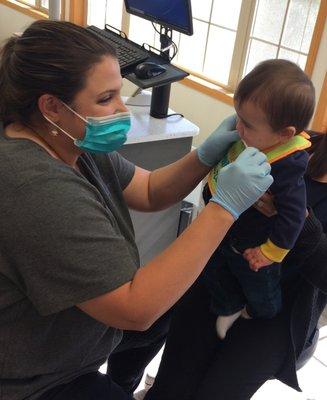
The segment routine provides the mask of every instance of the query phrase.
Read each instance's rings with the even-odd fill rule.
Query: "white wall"
[[[194,144],[197,145],[209,134],[224,117],[230,115],[233,111],[232,107],[218,100],[178,83],[174,83],[172,86],[170,101],[170,107],[176,111],[182,113],[187,118],[196,124],[200,127],[200,135],[194,139]],[[33,21],[33,18],[27,16],[0,4],[0,42],[14,32],[21,31]],[[312,77],[316,90],[317,99],[319,99],[321,89],[327,68],[327,23],[324,30],[317,57]],[[133,93],[136,87],[128,81],[124,80],[123,95],[129,95]]]

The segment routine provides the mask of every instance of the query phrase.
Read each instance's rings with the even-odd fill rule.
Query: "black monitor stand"
[[[150,115],[155,118],[164,118],[167,116],[168,112],[170,94],[171,84],[167,84],[160,86],[154,86],[152,89],[151,103],[150,110]],[[172,30],[169,28],[160,25],[160,40],[162,55],[170,62],[169,52],[170,54],[170,48],[168,48],[172,42]]]

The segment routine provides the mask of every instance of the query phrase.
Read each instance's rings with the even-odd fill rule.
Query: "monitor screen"
[[[172,29],[189,35],[193,35],[193,30],[191,6],[191,0],[124,0],[127,12],[159,24]]]

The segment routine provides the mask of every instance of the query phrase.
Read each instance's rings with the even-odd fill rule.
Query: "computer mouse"
[[[166,69],[164,66],[148,61],[149,62],[144,62],[137,65],[134,72],[136,77],[140,79],[149,79],[157,76],[160,75],[166,71]]]

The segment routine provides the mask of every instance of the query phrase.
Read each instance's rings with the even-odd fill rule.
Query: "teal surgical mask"
[[[51,124],[55,126],[73,140],[76,146],[85,151],[95,153],[107,153],[112,152],[120,148],[127,140],[127,134],[131,126],[131,116],[130,112],[123,112],[101,117],[83,117],[66,104],[63,103],[66,107],[86,123],[85,130],[85,134],[83,139],[76,139],[56,124],[44,116]]]

